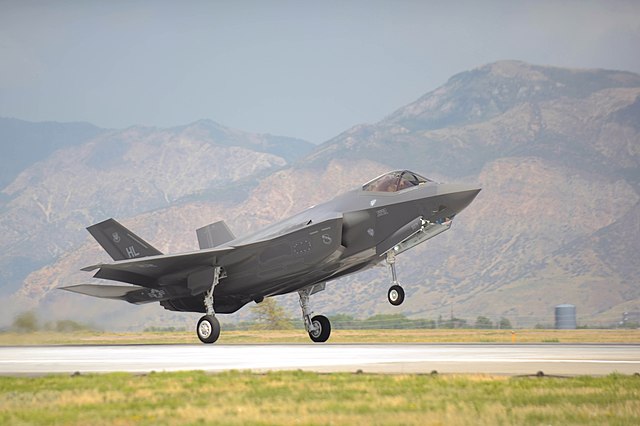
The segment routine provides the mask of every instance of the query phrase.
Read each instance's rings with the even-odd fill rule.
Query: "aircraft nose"
[[[480,192],[482,188],[476,187],[469,187],[468,189],[463,192],[464,196],[467,200],[465,205],[469,205],[477,196]]]
[[[469,205],[474,200],[481,190],[482,189],[476,186],[452,184],[447,184],[443,189],[443,195],[445,195],[449,208],[457,214]]]

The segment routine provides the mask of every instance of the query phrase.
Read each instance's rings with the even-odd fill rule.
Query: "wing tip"
[[[90,272],[97,269],[101,268],[104,265],[102,264],[94,264],[96,265],[92,265],[81,268],[81,271]]]

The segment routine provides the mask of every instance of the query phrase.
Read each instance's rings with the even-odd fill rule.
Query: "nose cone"
[[[481,188],[475,186],[454,184],[443,184],[438,193],[444,196],[446,203],[450,210],[457,214],[465,208],[474,200],[481,190]]]

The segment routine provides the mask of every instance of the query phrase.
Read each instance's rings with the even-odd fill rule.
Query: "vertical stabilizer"
[[[116,261],[163,254],[158,250],[129,230],[114,219],[109,219],[86,228],[90,233],[109,255]]]
[[[217,247],[235,239],[235,237],[224,221],[219,221],[198,229],[196,231],[200,249],[207,249]]]

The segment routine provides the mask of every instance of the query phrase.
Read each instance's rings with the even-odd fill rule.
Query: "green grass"
[[[201,372],[155,373],[145,375],[117,374],[70,376],[22,377],[0,377],[0,424],[121,425],[145,424],[162,425],[219,424],[367,424],[511,425],[515,424],[596,425],[640,425],[640,377],[613,375],[604,377],[550,378],[515,378],[480,376],[333,374],[298,372],[261,373],[235,372],[208,374]]]
[[[512,343],[512,338],[519,343],[640,343],[640,330],[619,329],[609,330],[588,329],[572,330],[517,330],[514,337],[510,330],[444,329],[410,329],[406,330],[333,330],[329,343]],[[111,344],[172,344],[199,343],[194,331],[176,332],[135,332],[125,333],[78,331],[67,332],[0,333],[0,346],[15,345]],[[240,331],[226,331],[223,328],[219,344],[280,343],[310,343],[308,336],[303,329],[288,330]]]

